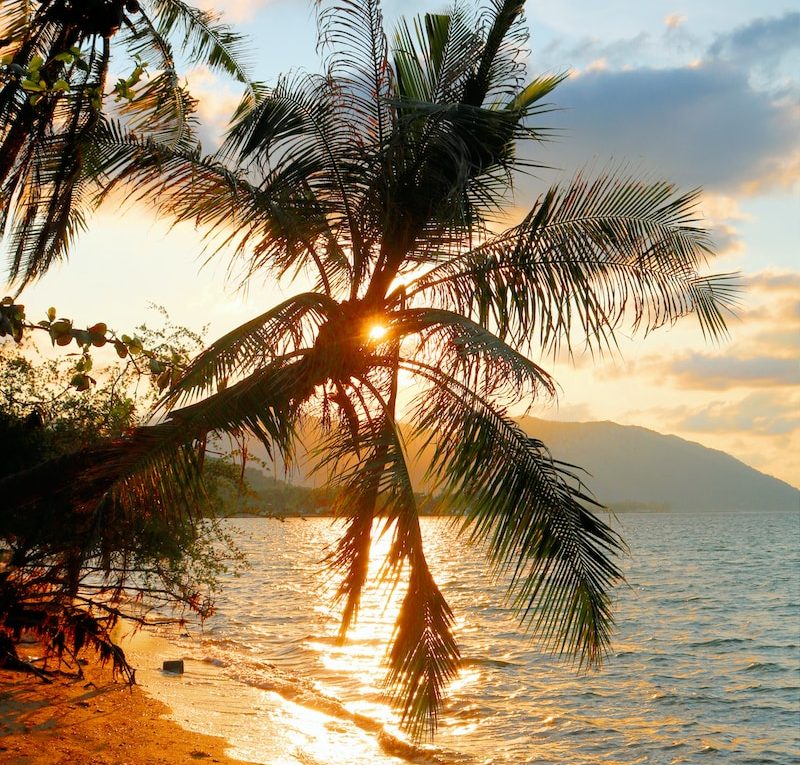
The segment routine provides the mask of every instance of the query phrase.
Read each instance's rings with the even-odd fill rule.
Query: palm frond
[[[551,396],[555,395],[555,386],[551,377],[546,371],[479,324],[459,314],[441,309],[421,308],[409,308],[394,314],[389,329],[389,337],[407,338],[414,335],[413,350],[402,354],[412,360],[435,365],[447,376],[457,379],[484,397],[491,397],[496,401],[505,399],[516,404],[527,399],[531,402],[542,391]]]
[[[348,427],[337,430],[319,450],[327,456],[322,463],[328,468],[335,466],[336,482],[342,490],[337,508],[347,524],[337,546],[327,560],[333,570],[343,575],[336,597],[344,600],[342,636],[355,616],[368,567],[373,518],[382,518],[384,534],[391,529],[393,535],[387,558],[382,569],[382,577],[396,584],[405,563],[409,566],[408,588],[400,607],[389,652],[386,682],[393,705],[401,711],[401,724],[416,738],[431,737],[436,730],[445,687],[458,673],[460,654],[453,632],[453,614],[435,583],[424,555],[417,507],[400,435],[387,410],[373,419],[367,417],[357,435]],[[361,459],[353,459],[355,446],[360,446]]]
[[[383,17],[379,0],[356,0],[352,2],[318,2],[318,48],[324,55],[329,77],[335,81],[342,100],[342,114],[353,129],[353,137],[360,136],[363,148],[374,152],[384,146],[393,125],[393,116],[389,104],[392,93],[391,71],[388,60],[388,46],[383,27]]]
[[[240,164],[256,164],[260,188],[298,199],[318,207],[321,219],[327,222],[339,260],[348,249],[360,253],[362,244],[361,223],[358,213],[367,188],[365,176],[370,164],[369,152],[359,150],[353,139],[355,129],[348,121],[347,108],[342,105],[339,92],[328,79],[303,74],[281,79],[275,87],[267,91],[253,109],[242,114],[230,130],[221,151],[223,157],[235,156]]]
[[[134,61],[145,63],[154,76],[138,87],[136,97],[123,104],[119,112],[131,130],[140,135],[148,136],[162,145],[190,151],[196,142],[194,113],[196,106],[196,101],[179,81],[171,42],[156,26],[152,19],[142,10],[134,24],[129,24],[121,34],[121,41]]]
[[[234,32],[230,26],[219,21],[219,17],[211,12],[201,10],[180,0],[151,0],[160,34],[166,38],[175,35],[182,36],[180,46],[192,63],[204,64],[213,69],[227,73],[246,85],[251,85],[246,65],[246,46],[242,36]]]
[[[452,632],[453,614],[429,572],[424,560],[418,560],[411,568],[407,593],[400,608],[389,656],[388,685],[396,689],[392,695],[393,703],[402,710],[402,723],[416,739],[431,738],[437,729],[446,686],[457,676],[460,659],[460,652]]]
[[[301,180],[289,175],[274,174],[260,186],[253,185],[244,172],[231,169],[214,157],[201,156],[196,152],[176,149],[128,133],[118,123],[109,122],[101,146],[105,156],[103,163],[106,193],[121,185],[130,191],[129,198],[144,201],[155,200],[160,212],[177,221],[190,221],[202,228],[211,252],[234,251],[233,264],[240,258],[246,261],[248,276],[264,268],[279,278],[288,271],[313,268],[318,276],[321,289],[328,293],[349,277],[349,264],[341,248],[330,233],[330,227],[323,210]]]
[[[151,71],[163,72],[168,71],[176,71],[176,65],[173,46],[168,36],[164,34],[158,29],[157,24],[148,13],[143,10],[132,24],[125,25],[119,33],[119,41],[125,49],[127,54],[132,60],[142,62]]]
[[[612,622],[609,592],[623,578],[614,558],[623,548],[619,535],[592,513],[591,506],[599,507],[570,467],[553,459],[541,441],[531,438],[489,402],[435,368],[407,362],[403,365],[428,381],[431,387],[420,397],[412,415],[415,431],[423,443],[435,446],[428,476],[438,482],[452,508],[464,516],[463,527],[475,541],[485,544],[498,572],[510,575],[509,591],[521,616],[549,650],[578,656],[582,665],[599,664],[609,643]]]
[[[304,348],[309,349],[313,347],[316,331],[335,305],[331,299],[317,293],[304,293],[288,299],[274,308],[242,325],[211,344],[193,360],[167,393],[165,399],[172,408],[178,401],[207,393],[242,378],[267,366],[276,358]]]
[[[500,328],[500,336],[522,345],[535,341],[546,350],[557,351],[563,342],[571,350],[576,330],[590,349],[600,351],[613,343],[615,329],[629,316],[635,328],[647,332],[695,311],[705,331],[715,338],[725,332],[724,313],[734,308],[737,285],[733,275],[703,276],[699,270],[710,253],[710,239],[694,216],[698,193],[678,194],[670,183],[647,183],[604,175],[591,182],[579,177],[564,190],[551,189],[518,226],[427,272],[405,290],[408,297],[428,298],[471,317],[483,325]]]
[[[30,0],[6,0],[0,9],[0,55],[16,55],[23,42],[29,38],[29,32],[33,14],[33,8]]]
[[[197,103],[186,88],[181,85],[175,71],[167,70],[150,79],[139,91],[136,97],[124,105],[120,112],[127,119],[129,127],[134,133],[150,137],[161,146],[189,151],[193,149],[197,142],[196,130],[197,120],[194,114]]]
[[[101,41],[92,48],[89,63],[78,69],[54,57],[54,52],[62,52],[68,38],[52,29],[39,29],[33,24],[16,55],[18,66],[28,66],[36,55],[42,60],[48,82],[60,81],[66,87],[32,95],[25,89],[21,76],[10,77],[0,90],[0,235],[5,237],[10,260],[8,278],[21,286],[40,275],[53,263],[65,257],[73,238],[83,227],[86,214],[91,207],[89,188],[91,184],[84,155],[96,128],[100,113],[93,93],[102,89],[109,53],[108,45]]]
[[[408,21],[400,19],[396,29],[393,50],[393,59],[401,114],[406,111],[406,103],[460,103],[465,82],[481,57],[482,40],[476,31],[474,21],[464,8],[455,7],[450,14],[429,14],[413,19],[413,31]]]
[[[314,389],[322,380],[317,379],[303,357],[292,356],[276,358],[268,365],[254,372],[244,379],[200,401],[171,411],[167,421],[178,431],[199,438],[210,432],[235,433],[246,431],[261,440],[270,455],[276,447],[287,465],[293,456],[295,426],[303,404],[313,393]]]
[[[15,513],[25,512],[42,501],[67,508],[72,512],[89,514],[101,511],[106,515],[120,515],[146,517],[157,515],[167,519],[182,515],[192,516],[205,495],[199,468],[202,457],[202,442],[180,432],[170,423],[136,429],[126,436],[46,462],[2,479],[3,491]]]
[[[526,68],[523,53],[528,40],[528,30],[523,18],[524,0],[491,0],[484,9],[482,23],[485,29],[485,42],[479,63],[466,84],[463,97],[465,103],[480,106],[488,99],[496,103],[515,98],[521,87],[526,73]]]
[[[8,237],[9,279],[23,285],[38,277],[54,263],[65,257],[74,239],[85,227],[86,218],[93,206],[94,187],[86,169],[84,151],[92,140],[93,130],[78,107],[73,116],[72,126],[62,133],[43,137],[36,143],[25,144],[15,159],[15,166],[0,187],[3,204],[0,213],[0,226]]]

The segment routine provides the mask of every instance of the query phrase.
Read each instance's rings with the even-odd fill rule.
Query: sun
[[[380,322],[373,322],[368,329],[368,337],[370,341],[378,342],[384,339],[388,332],[388,327],[384,324]]]

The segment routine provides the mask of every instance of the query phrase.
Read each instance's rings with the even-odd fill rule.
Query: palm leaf
[[[315,333],[330,311],[333,304],[329,297],[315,293],[304,293],[289,299],[267,312],[251,320],[214,342],[195,358],[170,389],[166,398],[171,408],[179,400],[184,400],[192,396],[202,395],[266,367],[277,357],[305,348],[310,349],[314,342]]]
[[[576,329],[591,349],[602,350],[613,342],[614,331],[630,312],[634,327],[648,332],[685,314],[696,312],[705,331],[715,338],[725,331],[724,313],[735,306],[736,280],[730,275],[702,276],[698,270],[710,253],[709,235],[695,224],[694,211],[698,193],[678,194],[670,183],[645,184],[631,179],[602,176],[591,183],[579,177],[564,190],[551,189],[518,226],[429,271],[406,289],[407,298],[428,298],[475,318],[482,325],[500,327],[501,336],[526,345],[535,340],[541,347],[555,351],[564,343],[572,349]]]
[[[0,54],[5,55],[15,55],[24,41],[28,39],[33,13],[32,3],[28,0],[6,0],[0,10]]]
[[[405,19],[397,23],[393,48],[393,57],[401,114],[405,113],[407,104],[422,103],[448,103],[459,102],[465,82],[481,56],[483,42],[475,29],[474,21],[464,9],[456,7],[450,14],[429,14],[413,19],[413,30]]]
[[[327,79],[308,75],[298,75],[292,78],[283,78],[250,109],[242,112],[230,131],[221,152],[222,157],[235,157],[240,164],[255,165],[255,171],[262,179],[258,186],[291,204],[292,198],[301,200],[306,207],[316,206],[319,220],[326,222],[328,229],[329,257],[343,266],[347,261],[344,253],[350,250],[354,259],[364,258],[360,212],[366,192],[371,155],[353,141],[355,126],[349,122],[352,115],[347,104],[343,103],[338,89]]]
[[[554,382],[547,372],[482,326],[459,314],[440,309],[422,308],[408,308],[394,315],[389,328],[389,336],[405,339],[415,334],[413,352],[405,352],[402,357],[436,366],[447,376],[457,379],[482,395],[518,403],[528,398],[532,402],[542,389],[549,396],[555,395]]]
[[[485,544],[498,571],[510,574],[509,590],[522,617],[549,649],[578,656],[582,664],[599,664],[609,643],[612,622],[609,591],[623,577],[613,557],[624,548],[617,534],[590,511],[597,506],[573,471],[552,457],[541,442],[529,437],[501,412],[467,388],[434,368],[406,362],[404,366],[428,381],[431,387],[420,397],[412,415],[416,436],[435,446],[428,476],[439,484],[452,508],[463,516],[463,527],[475,541]]]
[[[167,38],[173,35],[183,36],[179,46],[188,56],[192,63],[205,64],[211,68],[228,74],[250,87],[251,82],[244,62],[246,58],[246,49],[243,37],[233,31],[230,26],[219,22],[218,16],[210,12],[200,10],[180,0],[151,0],[160,35]]]
[[[364,427],[356,434],[348,427],[337,430],[319,450],[326,455],[320,464],[333,472],[341,489],[337,513],[348,522],[335,550],[328,557],[328,565],[344,576],[335,597],[345,601],[341,633],[342,637],[356,615],[368,567],[373,518],[383,518],[383,534],[392,529],[393,537],[381,576],[396,584],[405,563],[410,566],[408,588],[400,607],[388,656],[387,684],[392,702],[401,712],[401,723],[416,738],[432,736],[437,727],[445,687],[457,674],[460,656],[453,632],[453,614],[435,583],[424,556],[417,506],[399,432],[386,409],[376,418],[364,418]]]
[[[85,155],[92,138],[91,111],[87,114],[77,107],[71,118],[71,125],[64,132],[41,138],[37,143],[27,143],[16,157],[13,170],[4,180],[0,188],[3,204],[0,213],[0,226],[8,236],[9,280],[23,285],[45,272],[51,264],[64,258],[76,235],[84,229],[86,217],[92,208],[94,187],[87,171]]]
[[[29,512],[31,507],[43,502],[56,506],[61,505],[79,514],[96,513],[100,508],[105,513],[144,517],[156,515],[166,518],[193,514],[205,495],[199,469],[201,454],[196,441],[169,424],[139,428],[126,436],[46,462],[2,479],[3,491],[15,513]]]
[[[167,70],[152,78],[140,89],[135,98],[123,106],[121,113],[128,121],[129,128],[135,133],[150,137],[163,147],[187,150],[193,149],[197,142],[196,128],[197,120],[194,114],[197,103],[186,88],[181,85],[176,72]]]
[[[129,192],[129,199],[146,201],[155,199],[160,211],[177,221],[190,221],[202,228],[211,252],[232,252],[246,261],[246,277],[261,269],[269,269],[278,279],[288,271],[302,270],[310,265],[316,269],[321,288],[330,293],[336,284],[348,280],[349,266],[341,248],[330,235],[330,227],[323,210],[290,168],[286,175],[276,173],[258,187],[253,184],[244,172],[231,169],[214,157],[202,157],[196,152],[177,149],[129,134],[120,125],[109,123],[101,148],[105,155],[102,164],[106,194],[123,184]]]
[[[392,90],[391,73],[388,60],[388,46],[383,27],[383,17],[378,0],[357,0],[350,2],[318,2],[318,49],[324,53],[329,77],[337,82],[343,108],[342,112],[353,132],[352,136],[360,136],[362,148],[374,152],[384,146],[393,125],[393,116],[389,106]]]
[[[526,73],[526,68],[522,52],[525,48],[528,38],[528,31],[523,16],[524,0],[491,0],[484,9],[482,24],[486,29],[483,51],[478,65],[465,86],[463,99],[465,103],[481,106],[487,98],[496,101],[516,98]]]

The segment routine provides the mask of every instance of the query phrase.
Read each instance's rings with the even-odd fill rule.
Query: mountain
[[[664,506],[673,511],[771,511],[800,509],[800,490],[778,479],[756,470],[727,454],[671,435],[664,435],[642,427],[624,426],[611,422],[555,422],[528,417],[518,421],[525,432],[543,440],[556,458],[583,467],[590,475],[586,482],[598,499],[609,506],[622,509],[630,505]]]
[[[684,512],[690,511],[800,511],[800,490],[783,481],[756,470],[727,454],[675,436],[661,434],[642,427],[621,425],[611,422],[559,422],[526,417],[516,420],[525,432],[543,441],[550,449],[554,458],[583,468],[586,484],[598,500],[618,511],[639,510]],[[424,450],[410,463],[412,481],[419,492],[427,489],[424,474],[430,459],[430,450]],[[308,485],[320,485],[320,478],[309,477],[301,468],[289,475],[289,480]],[[315,440],[306,432],[303,437],[307,446]],[[418,452],[412,441],[409,450],[412,454]]]

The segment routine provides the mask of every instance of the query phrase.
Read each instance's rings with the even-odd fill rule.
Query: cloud
[[[708,56],[713,59],[723,59],[736,62],[738,67],[753,66],[774,72],[781,64],[800,50],[800,13],[788,12],[779,17],[758,18],[727,33],[719,35],[708,49]]]
[[[800,293],[800,273],[788,271],[763,271],[748,275],[748,288],[757,291],[768,294],[778,292],[788,292],[796,294]]]
[[[770,392],[755,392],[736,402],[719,401],[713,402],[699,410],[686,414],[676,421],[676,425],[682,430],[698,432],[750,433],[756,435],[769,436],[784,435],[800,430],[800,396],[795,395],[788,398],[784,395]]]
[[[776,154],[764,161],[760,174],[744,183],[741,188],[742,193],[752,196],[776,189],[787,190],[800,189],[800,147],[796,151],[788,152],[782,156]]]
[[[669,365],[668,372],[682,388],[721,390],[739,387],[768,387],[800,385],[800,362],[795,358],[768,356],[741,357],[737,356],[717,356],[699,353],[692,353],[673,360]]]
[[[715,251],[719,256],[740,255],[745,251],[745,245],[738,229],[732,223],[751,220],[752,216],[744,212],[735,198],[727,195],[705,192],[702,197],[699,208],[704,224],[709,228]]]
[[[253,18],[258,11],[266,5],[270,4],[271,0],[200,0],[196,4],[200,9],[212,11],[221,15],[224,21],[229,22],[239,23]]]
[[[533,158],[569,171],[597,160],[604,162],[613,157],[625,157],[686,186],[702,185],[719,193],[731,195],[787,182],[790,178],[780,172],[787,158],[800,150],[800,112],[788,103],[776,103],[769,94],[754,89],[737,68],[722,61],[691,67],[621,71],[608,70],[585,72],[563,84],[556,96],[560,107],[548,121],[563,129],[559,142],[533,149]]]
[[[780,325],[754,334],[751,339],[752,344],[759,347],[764,354],[773,354],[782,358],[784,354],[794,354],[795,359],[800,359],[800,329],[798,329],[798,319],[800,319],[800,302],[796,302],[787,307],[788,326],[781,327]]]
[[[681,26],[687,21],[687,17],[678,13],[674,13],[669,15],[664,18],[664,25],[669,29],[676,29]]]
[[[603,61],[605,68],[617,69],[626,65],[632,60],[640,59],[653,45],[653,37],[646,32],[641,32],[633,36],[616,40],[587,36],[567,43],[562,39],[554,39],[542,50],[541,57],[544,65],[557,71],[563,71],[565,67],[570,67],[574,73],[596,70],[597,62]]]
[[[686,18],[674,12],[665,17],[662,34],[641,33],[622,39],[585,38],[578,41],[555,40],[543,50],[544,59],[552,61],[556,70],[572,65],[574,76],[559,89],[554,100],[560,108],[550,119],[550,124],[562,129],[560,145],[547,147],[546,163],[570,171],[590,163],[621,156],[639,162],[644,170],[651,170],[685,185],[700,185],[728,195],[752,195],[800,187],[800,86],[796,75],[800,65],[800,13],[787,13],[780,17],[761,18],[716,36],[709,45],[701,43],[686,30]],[[688,62],[681,66],[631,67],[632,61],[675,62],[662,54],[668,47]]]
[[[590,421],[596,418],[594,411],[590,405],[584,402],[562,404],[555,402],[552,406],[544,407],[536,415],[550,420],[566,422],[583,422]]]
[[[200,123],[198,132],[204,151],[214,151],[219,145],[230,120],[241,99],[241,86],[213,72],[207,66],[197,66],[187,72],[186,77],[190,92],[198,101],[196,116]]]

